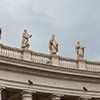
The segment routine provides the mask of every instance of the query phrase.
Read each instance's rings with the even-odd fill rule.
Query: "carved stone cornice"
[[[15,72],[20,73],[33,74],[42,76],[56,78],[60,79],[80,81],[91,82],[100,83],[100,73],[96,72],[91,72],[79,70],[73,69],[64,68],[60,67],[47,65],[34,63],[32,62],[20,60],[13,59],[5,57],[0,56],[0,69],[2,70],[6,70]]]

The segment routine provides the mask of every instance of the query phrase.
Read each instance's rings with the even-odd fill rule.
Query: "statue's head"
[[[77,44],[80,44],[80,42],[77,42]]]
[[[52,35],[52,39],[54,40],[55,39],[55,35]]]
[[[27,32],[26,28],[25,30],[24,28],[24,32]]]

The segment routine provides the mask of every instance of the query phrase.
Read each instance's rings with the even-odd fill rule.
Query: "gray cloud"
[[[70,57],[76,57],[75,50],[74,50],[76,42],[79,41],[83,44],[82,45],[86,46],[86,54],[85,52],[86,59],[93,60],[100,60],[99,54],[100,50],[99,44],[100,42],[99,35],[100,37],[100,0],[9,0],[0,0],[0,24],[3,28],[2,43],[13,46],[18,47],[20,47],[21,41],[21,35],[23,31],[23,29],[27,29],[29,33],[33,35],[32,39],[30,39],[31,49],[35,51],[47,53],[49,52],[48,48],[48,44],[49,40],[50,39],[52,34],[56,34],[56,39],[59,43],[59,54],[63,56]]]

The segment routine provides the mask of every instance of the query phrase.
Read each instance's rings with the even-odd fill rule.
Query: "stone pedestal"
[[[58,56],[54,55],[52,55],[51,58],[51,65],[58,66],[59,66],[59,60]]]
[[[78,61],[77,65],[78,69],[83,70],[85,70],[85,60],[78,59]]]
[[[23,60],[30,61],[32,60],[32,56],[30,51],[26,50],[23,50],[22,57]]]
[[[32,96],[33,93],[29,91],[23,91],[22,94],[22,100],[32,100],[33,97]]]

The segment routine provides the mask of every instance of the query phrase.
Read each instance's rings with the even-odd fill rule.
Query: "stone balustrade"
[[[33,52],[32,53],[32,62],[43,64],[50,64],[50,55],[41,53]]]
[[[3,56],[16,59],[22,59],[22,56],[21,49],[16,48],[8,46],[6,46],[2,44],[0,44],[0,55]]]
[[[62,57],[60,55],[59,60],[59,66],[67,68],[77,69],[77,60],[75,59]]]
[[[100,62],[88,61],[86,61],[86,67],[85,67],[87,71],[91,71],[100,72]]]
[[[41,53],[36,52],[29,50],[25,50],[13,47],[2,45],[4,44],[0,44],[0,56],[2,56],[14,59],[23,60],[29,61],[32,62],[41,64],[45,64],[55,66],[67,68],[74,69],[84,70],[89,71],[100,72],[100,62],[89,61],[82,59],[84,60],[80,59],[76,59],[68,58],[57,55],[53,55]]]

